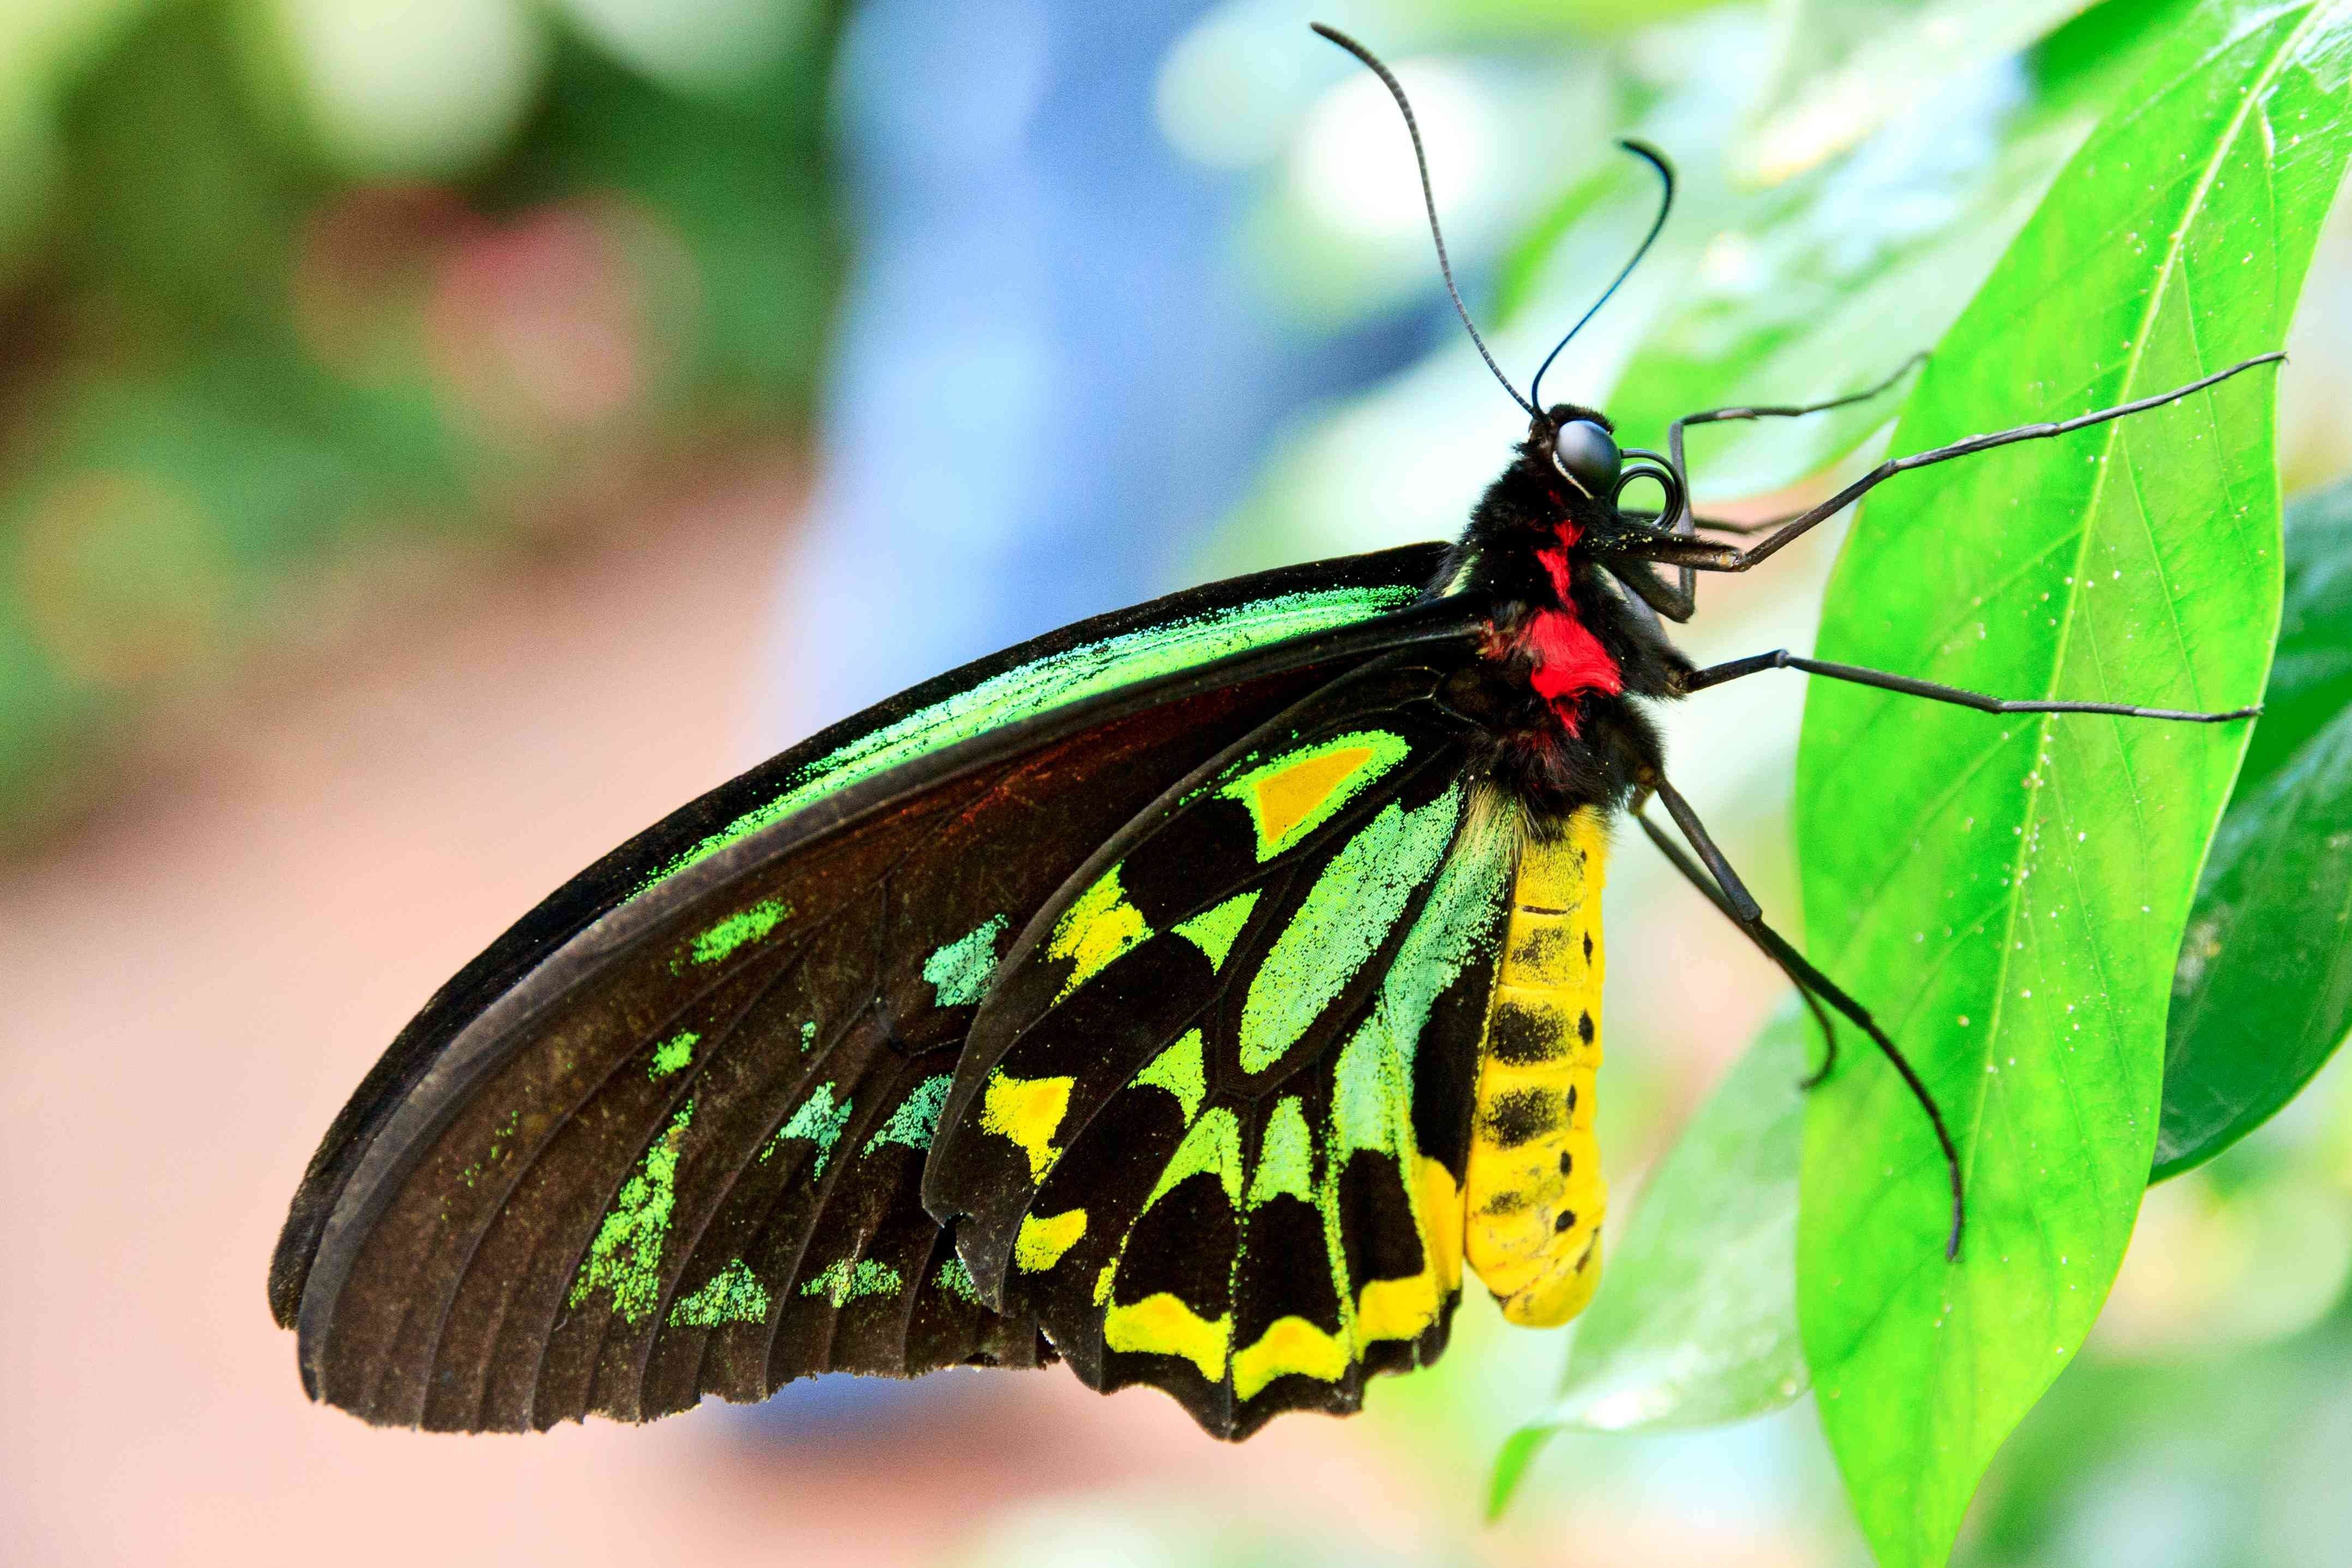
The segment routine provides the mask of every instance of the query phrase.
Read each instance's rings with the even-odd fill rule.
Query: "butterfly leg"
[[[1811,405],[1733,406],[1699,411],[1672,422],[1668,433],[1668,463],[1678,487],[1670,513],[1663,518],[1642,513],[1629,514],[1653,523],[1664,521],[1672,534],[1690,539],[1696,526],[1743,536],[1769,532],[1802,520],[1802,512],[1746,523],[1696,517],[1689,505],[1690,483],[1685,447],[1686,426],[1765,417],[1800,417],[1877,398],[1928,357],[1924,351],[1912,356],[1881,382],[1858,392]],[[1646,568],[1629,562],[1605,563],[1650,612],[1685,623],[1696,611],[1696,570],[1689,565],[1678,566],[1675,583],[1669,587]]]
[[[1739,928],[1790,981],[1820,1027],[1825,1047],[1821,1065],[1799,1081],[1799,1089],[1810,1091],[1826,1079],[1834,1069],[1838,1058],[1838,1039],[1833,1021],[1806,980],[1738,914],[1712,879],[1639,809],[1633,813],[1638,824],[1675,868],[1719,912]]]
[[[1612,542],[1608,552],[1619,562],[1651,562],[1674,566],[1682,577],[1693,571],[1747,572],[1821,522],[1845,509],[1878,485],[1898,474],[2020,442],[2052,438],[2173,403],[2259,365],[2284,361],[2284,353],[2273,352],[2254,356],[2171,390],[2062,420],[2030,425],[1974,436],[1947,446],[1886,460],[1814,507],[1789,520],[1757,544],[1745,548],[1690,537],[1686,531]]]
[[[1699,669],[1682,681],[1685,694],[1771,669],[1790,668],[1839,680],[1995,713],[2074,712],[2210,724],[2258,717],[2261,705],[2215,711],[2183,710],[2093,701],[1997,699],[1984,694],[1896,674],[1796,656],[1782,648]]]
[[[1800,417],[1856,405],[1877,398],[1891,389],[1929,357],[1924,350],[1906,358],[1896,369],[1877,383],[1856,392],[1810,405],[1728,406],[1696,412],[1675,421],[1669,426],[1668,443],[1674,469],[1687,497],[1689,479],[1685,449],[1685,431],[1690,426],[1770,417]],[[1743,533],[1762,532],[1793,520],[1795,516],[1749,524],[1738,524],[1691,517],[1686,504],[1678,524],[1694,522],[1711,528]],[[1688,526],[1677,526],[1675,531],[1689,532]]]
[[[1764,922],[1761,910],[1687,803],[1661,774],[1647,781],[1694,850],[1722,897],[1718,904],[1802,989],[1811,990],[1866,1033],[1899,1075],[1927,1118],[1947,1163],[1952,1198],[1952,1221],[1947,1246],[1947,1259],[1957,1258],[1965,1219],[1964,1184],[1957,1152],[1938,1104],[1900,1049],[1863,1006]],[[1633,815],[1649,837],[1686,877],[1704,888],[1699,870],[1637,806]]]

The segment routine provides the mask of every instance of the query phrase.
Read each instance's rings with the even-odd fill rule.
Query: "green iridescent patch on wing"
[[[1400,735],[1381,729],[1352,731],[1286,752],[1238,773],[1217,787],[1218,796],[1240,802],[1248,809],[1257,837],[1256,858],[1263,865],[1304,839],[1410,754],[1412,744]]]
[[[1478,961],[1491,962],[1512,860],[1513,831],[1500,814],[1474,806],[1458,784],[1418,812],[1385,811],[1333,857],[1334,867],[1356,852],[1355,868],[1335,879],[1328,868],[1297,918],[1308,919],[1318,896],[1329,899],[1312,942],[1336,971],[1357,973],[1425,884],[1428,893],[1401,937],[1368,1010],[1328,1057],[1324,1095],[1285,1094],[1274,1101],[1246,1152],[1242,1119],[1233,1107],[1206,1103],[1192,1029],[1130,1081],[1168,1090],[1184,1109],[1188,1126],[1092,1284],[1108,1350],[1177,1357],[1247,1403],[1286,1376],[1333,1385],[1348,1378],[1375,1342],[1419,1339],[1439,1323],[1460,1282],[1459,1191],[1446,1168],[1420,1152],[1414,1130],[1415,1059],[1440,999]],[[1125,1300],[1120,1272],[1144,1218],[1193,1176],[1212,1176],[1238,1224],[1223,1306],[1160,1289]],[[1306,1205],[1320,1233],[1332,1296],[1294,1311],[1249,1292],[1261,1231],[1278,1221],[1284,1200]],[[1398,1224],[1410,1214],[1421,1267],[1410,1275],[1359,1279],[1349,1259],[1365,1256],[1363,1194],[1360,1160],[1376,1160]],[[1309,979],[1318,1009],[1341,987]],[[1340,911],[1351,911],[1364,931],[1349,938]],[[1265,1325],[1237,1338],[1245,1321]]]
[[[977,1004],[983,998],[997,964],[995,943],[1008,927],[1008,918],[1000,912],[967,934],[937,949],[921,967],[921,977],[935,987],[935,1004],[942,1008]]]
[[[688,961],[698,966],[721,961],[748,944],[761,940],[773,931],[791,913],[791,908],[781,899],[769,899],[729,916],[699,933],[692,943]]]
[[[1383,584],[1283,595],[1106,638],[1009,669],[863,736],[794,773],[775,798],[744,814],[678,855],[650,875],[639,891],[778,820],[895,766],[987,732],[1095,696],[1291,638],[1354,624],[1407,606],[1420,595],[1412,586]]]
[[[1181,1183],[1196,1174],[1206,1173],[1216,1177],[1230,1205],[1239,1206],[1244,1174],[1238,1119],[1233,1110],[1220,1106],[1208,1110],[1191,1125],[1141,1207],[1144,1212]]]
[[[757,1322],[765,1321],[771,1306],[768,1292],[742,1258],[730,1259],[703,1288],[675,1302],[667,1321],[669,1326],[709,1328],[730,1322]]]
[[[1172,927],[1174,933],[1193,943],[1209,958],[1213,972],[1220,974],[1232,949],[1261,896],[1261,889],[1249,889]]]
[[[1439,697],[1454,664],[1415,654],[1380,663],[1265,721],[1132,822],[1035,921],[1018,964],[998,977],[979,1018],[981,1056],[934,1152],[928,1193],[971,1219],[963,1239],[989,1298],[1028,1313],[1090,1386],[1156,1384],[1220,1436],[1245,1436],[1280,1408],[1354,1409],[1366,1376],[1424,1363],[1441,1352],[1462,1276],[1458,1167],[1471,1121],[1475,1054],[1518,819],[1475,781],[1477,738]]]
[[[1380,1001],[1342,1047],[1334,1069],[1332,1132],[1340,1154],[1359,1149],[1379,1150],[1408,1162],[1412,1154],[1411,1091],[1417,1046],[1438,998],[1475,959],[1491,956],[1496,917],[1507,891],[1513,854],[1510,825],[1483,812],[1475,816],[1440,869],[1435,884],[1381,982]]]
[[[656,1081],[682,1070],[691,1064],[694,1047],[699,1042],[700,1036],[693,1030],[684,1030],[657,1047],[648,1063],[647,1074],[649,1080]]]
[[[976,1284],[961,1258],[951,1254],[940,1263],[933,1277],[934,1286],[939,1291],[968,1304],[979,1305],[980,1299]]]
[[[1444,858],[1455,833],[1464,796],[1458,782],[1431,802],[1409,813],[1393,801],[1354,836],[1327,865],[1296,915],[1275,941],[1251,981],[1240,1024],[1239,1060],[1245,1072],[1262,1073],[1279,1062],[1379,948],[1419,887]]]
[[[471,1163],[459,1173],[457,1179],[459,1184],[469,1189],[474,1187],[485,1170],[505,1156],[509,1144],[519,1126],[520,1111],[517,1110],[509,1113],[505,1122],[493,1135],[483,1158]]]
[[[952,1079],[951,1073],[941,1073],[925,1079],[915,1088],[865,1144],[861,1153],[869,1155],[887,1145],[902,1145],[919,1152],[927,1151],[932,1143]]]
[[[1418,1150],[1413,1117],[1414,1058],[1438,999],[1475,959],[1489,958],[1513,858],[1515,828],[1496,812],[1475,811],[1381,982],[1379,1002],[1344,1044],[1334,1065],[1328,1157],[1317,1200],[1323,1215],[1328,1263],[1354,1343],[1416,1337],[1436,1321],[1459,1277],[1460,1215],[1453,1177]],[[1348,1259],[1339,1175],[1359,1151],[1386,1157],[1407,1199],[1425,1261],[1418,1276],[1370,1281],[1356,1289]]]
[[[633,1325],[656,1309],[661,1290],[661,1261],[673,1217],[679,1152],[695,1108],[690,1100],[679,1109],[667,1130],[651,1146],[620,1190],[592,1242],[567,1300],[570,1308],[579,1309],[598,1288],[609,1289],[614,1310]]]
[[[1299,1097],[1287,1095],[1279,1101],[1266,1121],[1258,1159],[1246,1196],[1246,1205],[1255,1210],[1278,1196],[1288,1195],[1311,1204],[1315,1201],[1312,1184],[1315,1148]]]
[[[858,1259],[855,1263],[845,1258],[835,1261],[801,1285],[799,1293],[804,1297],[824,1297],[836,1310],[849,1302],[867,1297],[894,1294],[901,1289],[904,1280],[896,1268],[873,1258]]]
[[[1192,1028],[1151,1060],[1131,1081],[1133,1085],[1161,1088],[1177,1099],[1188,1125],[1196,1115],[1206,1092],[1203,1036],[1200,1029]]]
[[[834,1097],[835,1084],[830,1080],[813,1089],[761,1152],[761,1160],[765,1163],[789,1140],[805,1140],[816,1146],[811,1180],[821,1178],[835,1146],[849,1121],[853,1104],[846,1095],[836,1101]]]

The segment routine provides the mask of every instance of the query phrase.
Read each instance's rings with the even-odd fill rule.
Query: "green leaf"
[[[1503,261],[1493,310],[1498,321],[1513,321],[1538,295],[1540,283],[1555,264],[1555,251],[1599,209],[1604,197],[1621,197],[1636,187],[1636,176],[1648,171],[1630,170],[1613,160],[1570,183],[1512,247]],[[1633,210],[1630,203],[1623,204],[1628,214]]]
[[[2297,498],[2287,506],[2284,519],[2285,577],[2280,632],[2261,720],[2254,731],[2237,787],[2237,798],[2244,798],[2281,768],[2352,701],[2352,482]]]
[[[1710,226],[1700,261],[1651,332],[1612,402],[1612,416],[1646,439],[1679,416],[1711,405],[1811,403],[1854,391],[1893,370],[1907,354],[1929,347],[1955,319],[2118,90],[2135,78],[2154,24],[2185,11],[2181,0],[2122,0],[2095,9],[2007,68],[1952,82],[1853,153],[1712,213],[1685,213],[1681,223]],[[1718,426],[1692,435],[1694,481],[1703,496],[1746,496],[1785,486],[1843,455],[1898,411],[1892,397],[1810,419]]]
[[[1943,1562],[1991,1453],[2081,1345],[2119,1265],[2154,1149],[2169,985],[2200,861],[2244,747],[2244,730],[2075,716],[1997,717],[1821,681],[1810,692],[1796,802],[1808,930],[1817,956],[1902,1042],[1950,1121],[1969,1184],[1969,1233],[1958,1263],[1944,1261],[1945,1170],[1923,1116],[1886,1065],[1857,1050],[1808,1105],[1799,1257],[1800,1317],[1824,1425],[1867,1537],[1892,1568]],[[1895,482],[1855,525],[1831,585],[1820,644],[1825,657],[2012,697],[2061,696],[2210,710],[2251,702],[2261,691],[2280,598],[2271,372],[2264,369],[2165,409],[2051,442],[2014,446]],[[2173,387],[2280,342],[2344,158],[2347,5],[2210,0],[2162,38],[2143,77],[2074,159],[1939,349],[1894,441],[1909,452],[2025,419],[2071,414]]]
[[[1578,1326],[1559,1395],[1549,1409],[1525,1424],[1506,1445],[1490,1489],[1489,1516],[1501,1512],[1526,1466],[1550,1435],[1565,1428],[1609,1431],[1697,1427],[1741,1420],[1782,1407],[1803,1393],[1807,1379],[1796,1325],[1794,1250],[1802,1093],[1810,1027],[1792,998],[1692,1117],[1647,1183],[1607,1262],[1602,1287]]]
[[[2218,835],[2180,953],[2171,1011],[2153,1180],[2177,1175],[2213,1157],[2276,1113],[2317,1073],[2352,1029],[2352,710],[2346,710],[2249,798],[2234,805]]]
[[[1484,1515],[1490,1524],[1503,1516],[1526,1473],[1557,1428],[1546,1425],[1531,1424],[1512,1431],[1499,1452],[1489,1485]]]
[[[2312,681],[2334,690],[2338,709],[2321,731],[2294,731],[2305,745],[2268,788],[2243,774],[2216,840],[2183,950],[2182,972],[2202,971],[2173,1005],[2158,1179],[2200,1163],[2273,1114],[2324,1064],[2352,1024],[2352,635],[2340,623],[2352,617],[2352,484],[2301,499],[2286,510],[2286,628],[2266,693],[2265,726]],[[1790,1002],[1685,1125],[1643,1194],[1610,1259],[1603,1289],[1578,1328],[1558,1400],[1512,1435],[1500,1452],[1489,1489],[1489,1518],[1504,1511],[1528,1466],[1556,1431],[1685,1428],[1743,1420],[1790,1404],[1809,1384],[1798,1341],[1792,1258],[1801,1099],[1786,1089],[1805,1068],[1803,1015]],[[2195,1105],[2210,1101],[2245,1119],[2189,1154]],[[2201,1054],[2183,1062],[2183,1020],[2194,1011],[2200,1025],[2187,1036]],[[2195,963],[2201,932],[2213,957]]]
[[[2285,587],[2281,635],[2259,723],[2200,888],[2177,969],[2153,1180],[2162,1180],[2196,1167],[2260,1126],[2292,1099],[2340,1046],[2352,1024],[2352,981],[2347,975],[2352,836],[2352,487],[2342,485],[2291,503],[2285,517]]]

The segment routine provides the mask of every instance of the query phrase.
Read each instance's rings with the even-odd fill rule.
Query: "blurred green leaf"
[[[2284,509],[2284,584],[2280,631],[2262,715],[2250,742],[2235,793],[2242,799],[2286,764],[2352,700],[2352,483],[2298,497]]]
[[[2025,57],[1958,79],[1854,153],[1772,189],[1734,197],[1717,216],[1697,263],[1655,325],[1611,405],[1613,417],[1645,437],[1683,415],[1711,405],[1806,403],[1833,398],[1875,382],[1911,353],[1932,345],[1962,309],[2117,90],[2135,76],[2151,19],[2177,17],[2186,7],[2175,0],[2114,0],[2074,23]],[[1889,400],[1806,419],[1719,426],[1694,437],[1694,480],[1703,494],[1727,497],[1759,493],[1791,483],[1845,453],[1898,411]]]
[[[2181,952],[2169,1018],[2162,1110],[2154,1163],[2155,1180],[2175,1175],[2202,1163],[2265,1121],[2293,1099],[2336,1050],[2352,1024],[2352,709],[2340,713],[2252,795],[2235,804],[2216,839]]]
[[[2352,882],[2352,484],[2297,499],[2285,512],[2285,592],[2280,640],[2248,757],[2201,880],[2176,973],[2154,1179],[2161,1181],[2203,1163],[2278,1112],[2329,1058],[2352,1027],[2352,973],[2346,973]]]
[[[77,284],[100,283],[148,342],[179,329],[210,345],[271,331],[306,195],[253,121],[235,78],[208,64],[226,55],[224,15],[214,8],[182,5],[160,9],[125,37],[100,72],[75,85],[60,113],[69,156],[62,203],[68,209],[62,247]]]
[[[105,791],[112,759],[142,708],[202,683],[290,623],[285,598],[320,567],[385,534],[472,544],[515,536],[521,498],[555,485],[604,506],[622,503],[612,479],[672,449],[760,431],[803,413],[822,346],[836,264],[823,147],[835,7],[817,7],[686,99],[622,68],[569,31],[547,60],[551,88],[527,119],[481,114],[485,83],[415,68],[495,24],[539,66],[541,8],[500,5],[501,25],[454,4],[387,7],[383,38],[300,58],[425,140],[465,119],[483,173],[465,184],[371,189],[328,172],[302,110],[324,78],[304,78],[280,24],[299,14],[352,45],[349,16],[311,0],[65,0],[0,14],[0,263],[14,325],[0,433],[10,456],[0,495],[0,838],[33,832]],[[533,357],[568,342],[627,346],[626,402],[594,429],[594,478],[581,473],[578,425],[485,416],[527,338]],[[579,295],[515,310],[555,242],[571,247]],[[630,14],[646,48],[714,22]],[[592,317],[596,332],[568,337],[553,321]]]
[[[1802,1394],[1807,1381],[1796,1321],[1794,1245],[1807,1026],[1802,1010],[1791,999],[1689,1121],[1646,1184],[1608,1260],[1601,1290],[1578,1326],[1559,1395],[1552,1407],[1515,1432],[1490,1491],[1489,1516],[1498,1513],[1543,1439],[1564,1427],[1610,1431],[1696,1427],[1740,1420],[1781,1407]]]
[[[1815,953],[1902,1040],[1953,1127],[1969,1178],[1969,1236],[1957,1263],[1945,1264],[1946,1171],[1927,1126],[1895,1073],[1857,1052],[1808,1105],[1800,1236],[1800,1314],[1825,1426],[1866,1534],[1890,1566],[1942,1563],[1991,1453],[2083,1342],[2120,1262],[2154,1146],[2169,983],[2200,862],[2245,742],[2242,729],[2071,718],[2001,719],[1823,681],[1809,693],[1796,803],[1807,914]],[[2210,0],[2163,39],[2141,79],[2064,172],[1930,363],[1894,445],[1909,452],[2035,416],[2068,414],[2165,390],[2280,342],[2342,164],[2352,5]],[[2251,701],[2261,689],[2280,593],[2270,371],[2165,409],[2056,442],[2011,447],[1883,491],[1853,530],[1831,585],[1820,639],[1823,656],[1993,692],[2216,708]]]
[[[1503,261],[1494,311],[1498,321],[1515,319],[1537,294],[1538,283],[1564,239],[1597,209],[1606,196],[1620,195],[1633,184],[1648,186],[1647,172],[1612,161],[1569,184],[1520,238]]]
[[[1857,145],[1886,121],[1907,114],[1948,80],[2017,53],[2087,8],[2093,0],[1796,0],[1783,8],[1784,24],[1775,79],[1757,123],[1735,153],[1735,171],[1745,182],[1776,184]]]
[[[694,263],[698,304],[690,371],[732,397],[798,410],[814,390],[832,301],[835,251],[823,195],[823,165],[811,151],[823,140],[827,34],[803,42],[764,67],[749,89],[720,99],[683,100],[575,45],[559,49],[560,68],[543,114],[544,138],[522,153],[501,181],[503,195],[538,203],[582,190],[610,191],[641,204],[676,232]]]

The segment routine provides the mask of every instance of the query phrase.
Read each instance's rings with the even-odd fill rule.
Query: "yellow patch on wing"
[[[1047,957],[1070,961],[1075,966],[1056,997],[1057,1003],[1128,951],[1153,934],[1141,911],[1128,901],[1120,879],[1120,868],[1115,864],[1071,904],[1055,924],[1045,948]]]
[[[1231,1319],[1229,1313],[1213,1321],[1203,1319],[1178,1297],[1163,1290],[1148,1297],[1140,1303],[1111,1305],[1104,1316],[1105,1344],[1112,1351],[1173,1355],[1191,1362],[1206,1380],[1214,1384],[1223,1380],[1230,1342]]]
[[[1289,1314],[1276,1321],[1256,1342],[1234,1352],[1231,1367],[1236,1397],[1249,1401],[1278,1376],[1296,1374],[1335,1383],[1345,1374],[1353,1358],[1345,1337],[1327,1331],[1302,1317]]]
[[[1415,1338],[1437,1321],[1447,1300],[1459,1286],[1463,1269],[1464,1200],[1452,1176],[1442,1163],[1426,1155],[1417,1157],[1416,1194],[1424,1247],[1423,1269],[1412,1276],[1367,1282],[1358,1300],[1356,1331],[1359,1342]]]
[[[1419,1159],[1421,1215],[1424,1228],[1424,1241],[1436,1275],[1447,1293],[1458,1289],[1462,1279],[1465,1205],[1460,1189],[1446,1167],[1439,1160],[1424,1155]]]
[[[1356,1333],[1360,1342],[1416,1338],[1437,1320],[1444,1300],[1434,1271],[1425,1267],[1422,1273],[1401,1279],[1372,1280],[1364,1287],[1358,1302]]]
[[[1291,832],[1374,756],[1370,747],[1358,745],[1312,756],[1254,780],[1249,801],[1256,818],[1262,841],[1279,844]]]
[[[1338,736],[1245,773],[1220,788],[1220,795],[1241,801],[1251,813],[1258,837],[1257,858],[1262,864],[1289,848],[1342,807],[1355,794],[1405,758],[1411,747],[1402,737],[1384,731],[1367,731]]]
[[[1041,1272],[1051,1268],[1087,1233],[1088,1212],[1081,1206],[1052,1216],[1025,1215],[1019,1227],[1013,1251],[1014,1266],[1025,1272]]]
[[[992,1071],[987,1082],[980,1121],[982,1130],[1010,1140],[1027,1153],[1032,1183],[1041,1183],[1061,1152],[1050,1141],[1066,1113],[1074,1078],[1067,1075],[1028,1079],[1013,1077],[998,1068]]]

